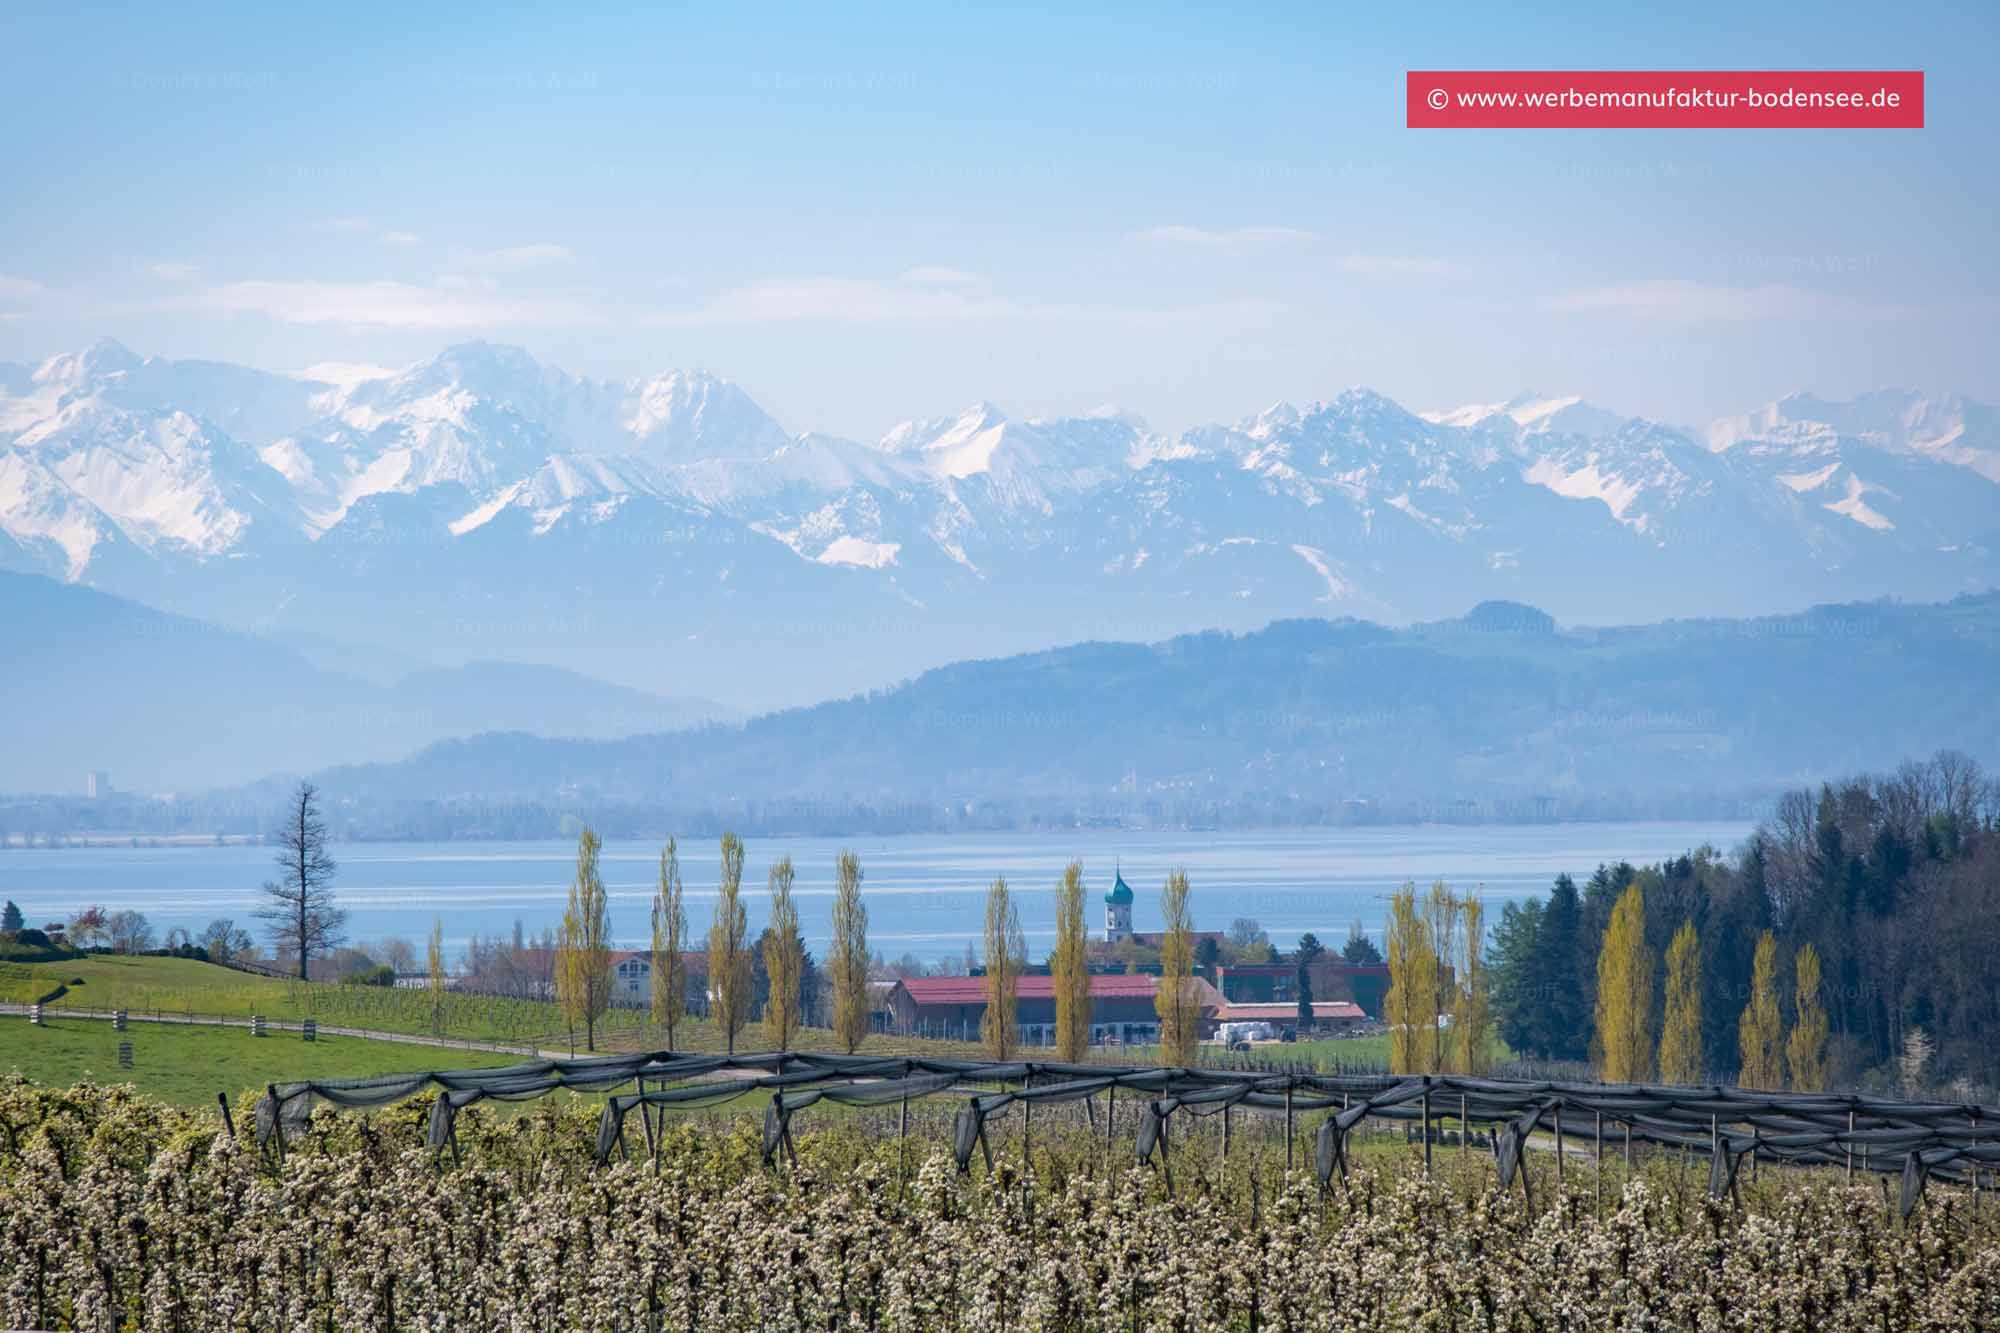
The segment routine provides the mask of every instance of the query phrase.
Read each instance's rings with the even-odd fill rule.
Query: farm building
[[[1216,1023],[1265,1022],[1279,1028],[1297,1026],[1298,1006],[1295,1000],[1290,1002],[1225,1002],[1216,1014]],[[1368,1021],[1366,1013],[1357,1005],[1349,1001],[1317,1001],[1312,1005],[1314,1020],[1313,1029],[1320,1032],[1339,1032],[1358,1028]]]
[[[983,976],[902,978],[891,988],[889,1000],[896,1032],[908,1034],[929,1034],[977,1040],[987,1005],[986,980]],[[1158,1023],[1155,1000],[1159,977],[1146,974],[1093,974],[1091,980],[1093,1042],[1143,1043],[1157,1039]],[[1055,997],[1053,976],[1026,975],[1017,980],[1017,1021],[1024,1043],[1045,1045],[1054,1039]],[[1211,1026],[1222,997],[1203,980],[1193,982],[1201,989],[1204,1027]]]

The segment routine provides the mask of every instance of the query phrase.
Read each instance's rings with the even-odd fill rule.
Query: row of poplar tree
[[[594,1051],[596,1027],[609,1009],[613,987],[608,899],[598,868],[601,840],[587,827],[580,834],[576,871],[556,940],[554,990],[565,1017]],[[754,962],[742,892],[744,845],[732,832],[722,834],[719,893],[704,943],[708,1015],[730,1053],[752,1018]],[[1203,997],[1194,977],[1195,941],[1188,876],[1178,868],[1168,875],[1162,893],[1161,977],[1155,999],[1164,1062],[1180,1065],[1195,1063]],[[870,1033],[867,912],[861,900],[862,868],[854,852],[842,852],[837,860],[829,972],[834,1042],[852,1054]],[[1056,941],[1049,958],[1055,1001],[1055,1055],[1058,1060],[1081,1061],[1089,1047],[1093,1013],[1082,865],[1071,861],[1056,886]],[[783,856],[769,870],[771,918],[760,944],[768,988],[761,1018],[763,1039],[771,1050],[790,1050],[803,1023],[806,960],[793,891],[795,872],[790,856]],[[1027,968],[1025,940],[1011,891],[1002,876],[990,885],[985,905],[981,1042],[993,1059],[1011,1060],[1019,1049],[1018,985]],[[652,1017],[672,1050],[678,1028],[686,1019],[691,945],[677,841],[670,838],[662,852],[651,914],[650,1000]]]
[[[1392,1072],[1486,1074],[1492,1070],[1496,1024],[1482,903],[1473,895],[1460,896],[1439,882],[1420,898],[1412,883],[1392,895],[1386,948],[1392,982],[1384,1000]],[[1665,954],[1664,984],[1658,970],[1659,959],[1646,942],[1645,889],[1635,882],[1615,900],[1596,959],[1588,1059],[1605,1082],[1703,1083],[1710,1069],[1704,1046],[1701,953],[1693,920],[1683,920]],[[1822,966],[1810,942],[1797,950],[1795,1020],[1787,1036],[1779,1006],[1778,943],[1767,930],[1756,941],[1749,996],[1737,1020],[1739,1085],[1773,1090],[1786,1086],[1814,1092],[1826,1088],[1828,1017],[1820,996]],[[1509,1026],[1527,1027],[1527,1010],[1549,997],[1513,991],[1507,937],[1499,950]],[[1656,1024],[1655,991],[1665,993]]]
[[[580,834],[576,870],[557,937],[554,982],[558,1005],[573,1028],[583,1029],[587,1049],[595,1050],[595,1029],[610,1008],[613,986],[608,898],[598,868],[600,840],[588,826]],[[752,1018],[756,948],[750,943],[743,895],[744,847],[735,834],[722,834],[719,893],[705,942],[707,1013],[731,1053]],[[770,867],[771,919],[760,945],[768,989],[761,1017],[765,1040],[773,1050],[790,1050],[804,1020],[807,961],[793,889],[796,871],[788,854]],[[833,937],[827,965],[835,1040],[850,1054],[865,1040],[869,1026],[867,912],[860,899],[862,871],[857,855],[843,851],[837,861]],[[660,856],[658,883],[651,907],[650,1014],[673,1050],[678,1028],[686,1021],[691,945],[677,840],[669,838]]]

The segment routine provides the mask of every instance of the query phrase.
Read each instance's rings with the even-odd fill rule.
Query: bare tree
[[[106,928],[113,951],[122,954],[135,954],[150,950],[154,945],[156,935],[145,914],[132,910],[122,910],[109,915]]]
[[[343,943],[347,913],[335,904],[330,884],[338,866],[327,850],[328,831],[318,809],[318,791],[311,783],[302,781],[287,805],[283,822],[273,835],[280,849],[276,862],[283,873],[280,879],[265,882],[262,889],[267,902],[255,915],[266,924],[277,956],[296,955],[300,979],[308,979],[310,958]]]
[[[210,922],[204,929],[197,942],[206,952],[211,963],[225,964],[239,961],[253,949],[254,942],[248,933],[236,925],[232,919],[218,918]]]

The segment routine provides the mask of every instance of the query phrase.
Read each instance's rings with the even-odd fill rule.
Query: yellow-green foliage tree
[[[594,1051],[595,1027],[609,1008],[611,985],[608,900],[598,868],[600,842],[593,830],[585,826],[580,835],[576,872],[570,890],[558,939],[556,987],[559,1004],[573,1031],[579,1025],[586,1029],[586,1050]]]
[[[844,850],[837,860],[835,896],[833,906],[833,937],[829,959],[829,972],[833,1001],[833,1025],[836,1038],[846,1053],[854,1054],[868,1034],[870,1005],[867,912],[860,895],[863,874],[857,854]]]
[[[1155,993],[1156,1014],[1159,1019],[1162,1064],[1176,1067],[1191,1067],[1196,1061],[1200,1024],[1199,988],[1193,977],[1194,933],[1189,901],[1191,889],[1185,870],[1177,867],[1168,875],[1161,900],[1164,925],[1161,947],[1161,977]]]
[[[670,837],[661,855],[658,884],[651,911],[650,1009],[653,1022],[665,1029],[667,1050],[674,1049],[675,1029],[685,1013],[687,923],[683,885],[678,861],[677,840]]]
[[[1081,863],[1073,861],[1066,867],[1056,889],[1056,942],[1049,959],[1055,997],[1056,1054],[1059,1061],[1079,1062],[1088,1051],[1092,1012],[1085,918],[1085,896]]]
[[[428,972],[428,987],[432,1009],[431,1023],[433,1034],[441,1032],[443,1006],[447,980],[443,941],[443,930],[441,918],[434,918],[434,925],[429,937],[427,954]]]
[[[802,1010],[803,951],[793,890],[795,871],[788,854],[773,865],[767,882],[772,905],[769,927],[764,940],[764,961],[769,988],[764,1011],[764,1031],[771,1050],[790,1051],[800,1026]]]
[[[1437,1064],[1439,961],[1427,919],[1419,909],[1415,884],[1407,882],[1392,895],[1387,940],[1390,985],[1384,999],[1384,1016],[1389,1025],[1391,1072],[1400,1074],[1436,1072]]]
[[[1019,1039],[1017,1014],[1018,982],[1025,966],[1025,944],[1016,910],[1004,877],[997,877],[990,887],[986,902],[984,945],[986,1007],[980,1030],[987,1053],[996,1060],[1011,1060],[1017,1048]]]
[[[1457,939],[1454,947],[1455,999],[1452,1029],[1455,1072],[1476,1076],[1490,1073],[1493,1019],[1485,961],[1485,937],[1482,902],[1472,893],[1461,899],[1457,915]]]
[[[1652,1021],[1654,962],[1645,940],[1644,891],[1635,884],[1626,889],[1615,904],[1600,951],[1597,968],[1596,1042],[1600,1053],[1602,1078],[1609,1082],[1637,1082],[1651,1077],[1654,1048]]]
[[[1434,981],[1435,996],[1431,1008],[1433,1033],[1430,1044],[1431,1062],[1426,1072],[1443,1072],[1454,1050],[1445,1030],[1455,998],[1451,969],[1454,959],[1453,943],[1456,939],[1461,902],[1442,880],[1434,882],[1424,896],[1422,907],[1425,930],[1431,953],[1430,966]]]
[[[1746,1088],[1776,1090],[1782,1086],[1782,1034],[1776,982],[1776,941],[1772,932],[1764,931],[1755,946],[1750,998],[1739,1021],[1740,1085]]]
[[[727,1051],[733,1054],[735,1042],[748,1020],[751,995],[751,961],[746,943],[747,915],[740,896],[744,856],[742,842],[731,832],[724,832],[721,843],[721,869],[718,898],[707,942],[708,987],[712,1016],[724,1036]]]
[[[1705,1065],[1702,1035],[1701,960],[1699,941],[1692,919],[1687,919],[1677,931],[1667,951],[1664,1012],[1658,1060],[1660,1080],[1670,1084],[1691,1085],[1701,1080]]]
[[[1829,1023],[1821,992],[1822,969],[1817,949],[1809,943],[1801,947],[1795,961],[1796,1001],[1795,1023],[1786,1044],[1787,1061],[1793,1090],[1812,1092],[1824,1091],[1826,1087],[1826,1047]]]

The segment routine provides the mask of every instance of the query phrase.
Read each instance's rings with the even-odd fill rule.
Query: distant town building
[[[112,793],[112,789],[108,771],[92,771],[87,775],[86,793],[90,799],[99,799],[107,797]]]

